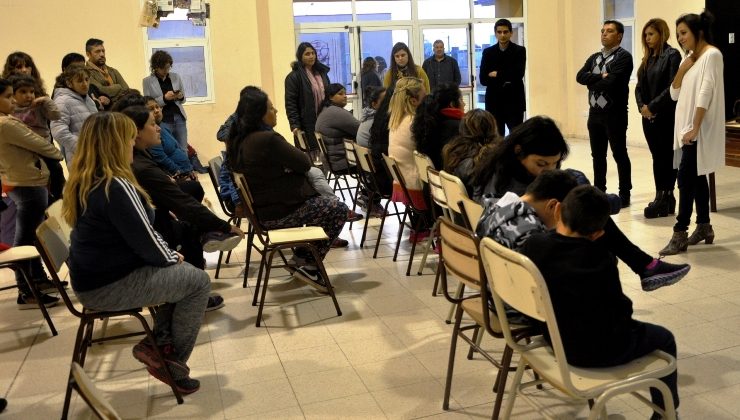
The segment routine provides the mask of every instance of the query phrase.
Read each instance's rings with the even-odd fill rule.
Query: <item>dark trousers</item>
[[[645,271],[647,265],[654,259],[643,251],[628,239],[611,218],[608,218],[604,228],[605,234],[597,240],[614,255],[628,265],[632,271],[639,275]]]
[[[47,158],[43,158],[44,161],[49,171],[49,192],[48,190],[49,197],[48,204],[50,205],[57,200],[62,198],[63,189],[66,182],[63,171],[62,166],[60,161]]]
[[[697,148],[696,144],[682,146],[682,156],[678,171],[678,177],[679,197],[677,221],[674,227],[674,232],[687,231],[690,223],[694,203],[696,203],[696,223],[710,223],[709,210],[709,187],[706,175],[697,175]]]
[[[594,177],[594,186],[606,192],[607,150],[610,146],[615,162],[616,160],[619,179],[619,193],[621,197],[629,196],[632,187],[631,180],[631,163],[628,156],[626,143],[627,115],[627,111],[616,113],[615,112],[590,114],[588,120],[588,129],[592,154]]]
[[[620,365],[651,353],[657,349],[676,357],[677,351],[675,339],[672,333],[664,327],[648,323],[633,320],[634,324],[632,331],[631,339],[628,347],[628,351],[620,358],[613,360],[613,365]],[[677,370],[672,373],[660,379],[667,385],[671,392],[676,409],[679,405],[679,398],[677,388]],[[652,402],[662,408],[665,407],[662,394],[652,387],[650,391]]]
[[[36,238],[35,233],[36,228],[43,222],[45,217],[44,213],[47,207],[48,199],[48,191],[46,187],[16,187],[8,194],[15,204],[17,212],[15,222],[16,222],[15,235],[13,246],[33,246]],[[42,266],[40,258],[35,258],[19,264],[26,272],[30,276],[29,280],[39,281],[47,278]],[[20,272],[16,272],[16,282],[19,289],[22,293],[31,293]]]
[[[674,189],[678,171],[673,168],[673,157],[674,119],[657,117],[651,121],[644,118],[642,119],[643,131],[652,156],[653,164],[653,173],[656,191],[669,191]]]
[[[510,132],[516,127],[522,123],[524,118],[524,111],[512,111],[504,107],[503,109],[498,109],[491,112],[496,120],[499,135],[504,136],[505,131],[504,126],[506,125]]]

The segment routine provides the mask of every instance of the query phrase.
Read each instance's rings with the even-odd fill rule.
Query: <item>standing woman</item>
[[[430,83],[427,75],[421,66],[415,65],[412,55],[407,45],[402,42],[398,42],[393,47],[391,53],[391,64],[390,68],[386,73],[384,77],[383,84],[386,88],[394,87],[399,80],[406,77],[421,78],[426,93],[430,93]]]
[[[642,117],[643,131],[653,159],[653,171],[656,193],[654,200],[644,209],[644,217],[649,218],[664,217],[675,212],[676,201],[673,192],[677,172],[673,167],[673,129],[675,122],[675,112],[676,104],[670,96],[670,86],[678,70],[681,59],[679,52],[666,43],[671,35],[667,24],[663,19],[656,18],[648,20],[642,31],[643,58],[637,72],[638,80],[635,90],[637,104]]]
[[[363,61],[362,65],[361,74],[361,87],[364,93],[368,87],[375,86],[383,86],[377,72],[378,65],[376,61],[373,57],[366,57]]]
[[[291,64],[292,70],[285,78],[285,107],[291,130],[295,137],[299,130],[304,131],[313,159],[319,155],[318,145],[314,131],[317,117],[321,109],[325,96],[325,90],[329,85],[328,71],[329,67],[318,61],[315,48],[308,42],[299,43],[296,53],[296,61]]]
[[[182,81],[178,74],[170,71],[173,64],[172,56],[167,51],[159,50],[153,53],[150,60],[151,75],[143,79],[143,89],[144,95],[153,97],[162,109],[163,118],[160,126],[168,129],[177,140],[179,147],[186,152],[188,148],[188,139],[186,121],[187,117],[183,105],[185,98]]]
[[[686,251],[688,246],[704,241],[711,245],[715,236],[709,219],[709,190],[707,176],[725,164],[725,126],[723,68],[723,58],[721,52],[711,44],[711,30],[712,16],[706,11],[700,15],[687,13],[676,20],[677,40],[687,54],[679,68],[670,90],[671,97],[677,101],[674,135],[674,166],[678,162],[679,207],[672,238],[666,247],[660,251],[660,255],[671,255]],[[696,228],[690,237],[687,233],[694,204],[696,204]]]

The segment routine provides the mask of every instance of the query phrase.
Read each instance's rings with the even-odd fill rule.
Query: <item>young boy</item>
[[[30,76],[18,74],[8,79],[13,85],[13,96],[17,105],[12,115],[20,120],[34,132],[52,143],[49,126],[50,121],[58,120],[61,115],[55,103],[47,96],[36,96],[37,90],[37,82]],[[49,204],[62,197],[62,192],[65,182],[61,162],[52,159],[43,158],[50,173],[49,182],[49,191],[50,197]]]
[[[595,241],[604,234],[604,228],[609,217],[609,205],[603,192],[591,186],[582,185],[573,189],[562,202],[555,205],[554,212],[556,223],[555,231],[532,235],[519,250],[531,259],[542,273],[549,291],[568,363],[575,366],[596,368],[621,365],[657,350],[676,356],[676,344],[672,333],[663,327],[632,319],[632,302],[623,294],[615,260],[609,251]],[[677,389],[677,371],[661,379],[671,390],[676,408],[679,404]],[[651,389],[652,402],[664,408],[662,396],[657,390]],[[652,418],[660,418],[656,412]]]
[[[544,172],[529,185],[524,195],[520,197],[513,193],[507,193],[492,206],[486,208],[477,228],[478,237],[490,237],[499,243],[511,249],[518,250],[532,234],[546,231],[555,227],[554,209],[556,204],[562,201],[568,193],[579,183],[572,170],[553,170]],[[643,270],[634,270],[633,264],[629,266],[641,277],[642,290],[649,291],[676,283],[688,273],[691,267],[687,264],[671,264],[654,258]],[[611,221],[604,227],[610,238],[603,238],[597,241],[609,249],[629,249],[629,247],[609,246],[616,241],[628,241]],[[630,260],[629,252],[625,255],[615,252],[616,256],[625,262]],[[643,267],[640,263],[637,267]]]

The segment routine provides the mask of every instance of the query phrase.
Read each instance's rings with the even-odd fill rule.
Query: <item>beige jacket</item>
[[[63,158],[61,152],[51,143],[35,133],[18,119],[4,114],[0,114],[0,175],[3,185],[16,186],[44,186],[48,184],[49,172],[46,165],[40,157],[45,157],[58,160]]]
[[[389,135],[389,142],[388,155],[396,159],[399,169],[403,176],[409,190],[422,190],[422,187],[417,167],[414,160],[413,151],[416,150],[416,143],[411,132],[412,116],[406,116],[395,130],[390,130]]]

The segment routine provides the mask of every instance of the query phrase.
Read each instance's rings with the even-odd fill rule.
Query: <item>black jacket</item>
[[[171,220],[170,211],[180,220],[188,223],[195,227],[198,232],[203,233],[213,231],[229,232],[231,228],[230,224],[217,216],[190,195],[182,191],[175,181],[166,174],[152,159],[148,152],[134,149],[133,171],[137,180],[150,196],[156,208],[156,215],[154,225],[159,232],[169,232]]]
[[[618,47],[605,58],[601,51],[590,56],[577,74],[577,82],[588,87],[589,95],[590,114],[597,114],[615,112],[622,112],[627,113],[628,93],[628,86],[633,68],[632,55],[622,47]],[[607,73],[607,77],[602,77],[602,73]]]
[[[314,134],[317,115],[311,83],[302,64],[296,61],[291,64],[292,71],[285,77],[285,109],[291,130],[298,128],[306,132],[308,144],[311,149],[318,149],[318,145]],[[325,90],[330,82],[328,76],[330,68],[318,61],[313,66],[314,71],[321,75]]]
[[[526,48],[510,42],[506,50],[501,51],[498,43],[483,50],[479,78],[480,84],[487,86],[485,99],[487,111],[494,113],[498,108],[504,108],[511,112],[524,112],[526,107],[524,84],[523,80],[526,66]],[[497,70],[497,77],[490,77],[489,73]]]
[[[424,154],[431,158],[436,168],[440,171],[443,167],[442,149],[450,140],[459,134],[460,119],[450,117],[440,114],[436,129],[428,134],[425,141],[417,144],[417,148],[419,152]]]
[[[635,90],[635,96],[639,111],[643,105],[647,105],[649,110],[659,118],[667,118],[674,119],[676,103],[670,96],[670,86],[678,70],[681,61],[681,57],[678,51],[665,43],[662,54],[656,58],[651,57],[647,66],[638,73],[638,81]]]

